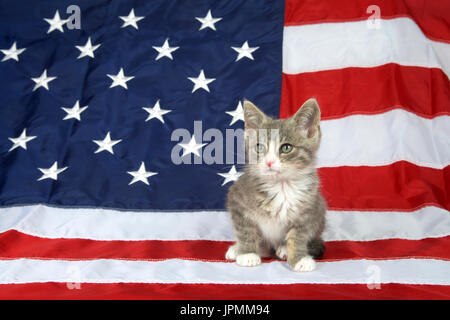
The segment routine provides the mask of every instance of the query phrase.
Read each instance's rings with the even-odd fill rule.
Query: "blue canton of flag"
[[[210,142],[195,134],[185,144],[170,139],[174,129],[183,128],[194,134],[194,122],[201,121],[202,132],[214,127],[224,133],[226,129],[243,128],[241,100],[245,97],[253,101],[270,115],[278,116],[281,88],[281,53],[283,25],[283,1],[239,0],[231,1],[173,0],[133,1],[76,1],[28,1],[1,1],[0,9],[0,206],[42,203],[59,206],[94,207],[158,210],[223,209],[227,188],[238,175],[239,167],[224,163],[204,164],[174,164],[171,158],[172,151],[178,146],[180,152],[194,160]]]

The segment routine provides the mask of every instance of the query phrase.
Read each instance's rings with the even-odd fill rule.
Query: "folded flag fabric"
[[[299,0],[273,1],[249,0],[217,1],[79,1],[76,5],[64,0],[41,3],[0,1],[0,299],[450,299],[450,186],[450,3],[412,0],[380,1],[346,1]],[[224,201],[228,187],[239,177],[243,162],[238,143],[243,127],[242,99],[248,98],[273,117],[289,117],[308,98],[315,96],[322,110],[322,142],[317,159],[322,192],[328,203],[325,256],[313,273],[294,273],[284,261],[266,258],[258,268],[244,268],[225,260],[225,253],[234,236]]]

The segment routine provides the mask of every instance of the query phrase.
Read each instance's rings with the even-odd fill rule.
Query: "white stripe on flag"
[[[298,283],[331,284],[399,283],[412,284],[450,285],[450,261],[427,259],[403,259],[375,261],[371,260],[350,260],[331,262],[319,262],[316,270],[312,272],[298,273],[291,270],[286,262],[276,261],[251,268],[238,266],[234,263],[190,261],[186,260],[173,259],[161,261],[134,261],[107,259],[77,261],[55,260],[16,259],[0,261],[0,284],[11,284],[45,282],[94,283],[172,283],[198,284],[203,283],[226,284],[294,284]]]
[[[354,115],[338,119],[322,121],[321,126],[323,136],[318,154],[317,167],[356,166],[381,166],[404,160],[420,166],[441,169],[450,165],[450,116],[441,116],[430,119],[426,119],[404,110],[395,109],[378,115]]]
[[[288,26],[284,28],[283,49],[283,72],[287,74],[294,74],[352,67],[372,67],[390,63],[395,63],[407,66],[415,66],[435,68],[441,68],[449,77],[450,71],[450,44],[429,40],[422,32],[415,22],[409,18],[397,18],[393,19],[379,19],[379,28],[369,28],[367,21],[344,22],[334,23],[325,23],[296,26]]]
[[[46,238],[61,238],[103,240],[202,240],[233,241],[234,237],[228,213],[223,211],[156,212],[139,212],[89,208],[58,208],[41,205],[29,205],[31,206],[0,208],[0,233],[13,229],[26,234]],[[413,240],[450,235],[450,215],[448,211],[440,208],[430,206],[411,212],[327,211],[327,226],[323,239],[330,241],[350,240],[355,241],[365,241],[396,238]]]

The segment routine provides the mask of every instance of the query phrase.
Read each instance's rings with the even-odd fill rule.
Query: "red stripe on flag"
[[[450,166],[440,169],[436,169],[418,166],[405,161],[400,161],[390,165],[369,167],[365,166],[357,167],[341,167],[319,168],[319,174],[321,182],[322,192],[327,201],[328,208],[332,210],[401,210],[412,211],[427,205],[433,205],[450,210],[450,200],[447,190],[450,179]]]
[[[428,285],[410,285],[390,283],[380,285],[378,290],[376,286],[371,289],[365,284],[304,284],[276,285],[194,284],[161,284],[123,283],[103,284],[83,283],[78,287],[70,284],[49,282],[51,283],[41,283],[0,285],[0,299],[120,299],[124,300],[129,299],[217,299],[269,299],[273,300],[282,299],[377,299],[450,299],[450,286]]]
[[[336,241],[326,242],[326,250],[323,259],[327,261],[337,260],[364,259],[385,260],[399,258],[430,258],[444,260],[450,260],[450,253],[448,249],[450,246],[450,236],[439,238],[430,238],[419,240],[391,239],[370,241]]]
[[[78,260],[105,259],[148,260],[161,260],[177,258],[191,260],[216,261],[224,261],[225,252],[232,243],[225,241],[189,240],[181,241],[103,241],[84,239],[51,239],[35,237],[12,230],[0,234],[0,259],[13,259],[24,258]],[[419,240],[412,240],[396,239],[369,241],[331,241],[326,243],[326,250],[323,260],[329,261],[355,259],[380,259],[387,260],[395,258],[429,258],[445,260],[450,260],[450,236],[439,238],[430,238]],[[265,259],[266,263],[274,259]]]
[[[415,21],[424,34],[429,38],[433,40],[445,42],[450,42],[450,31],[448,25],[448,14],[450,11],[450,1],[444,1],[404,0],[361,0],[357,1],[351,0],[330,1],[326,0],[285,0],[285,26],[333,22],[358,21],[370,19],[368,18],[373,16],[373,11],[367,12],[368,7],[376,4],[379,8],[380,18],[389,19],[403,17],[408,17]]]
[[[425,118],[431,118],[441,115],[450,115],[450,84],[448,78],[440,69],[403,66],[391,63],[379,67],[367,68],[354,67],[342,69],[298,74],[294,75],[283,74],[282,93],[280,112],[280,118],[286,118],[294,114],[307,99],[314,97],[318,100],[321,110],[323,120],[333,119],[355,114],[378,114],[394,109],[403,109]]]
[[[79,239],[54,239],[44,238],[28,235],[15,230],[11,230],[0,234],[0,259],[28,258],[51,259],[79,260],[100,259],[154,260],[159,260],[175,258],[214,261],[223,261],[227,249],[231,242],[223,241],[189,240],[179,241],[163,241],[157,240],[127,241],[111,240],[105,241],[101,240]]]

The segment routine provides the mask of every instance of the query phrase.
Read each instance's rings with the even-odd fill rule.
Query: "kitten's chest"
[[[264,189],[267,197],[263,203],[264,211],[268,212],[269,216],[259,220],[258,224],[261,234],[266,241],[276,247],[284,241],[288,228],[290,220],[297,214],[302,201],[307,195],[308,186],[305,184],[300,184],[284,183],[280,182],[280,183],[267,184]]]
[[[296,184],[289,182],[279,182],[265,185],[264,189],[267,195],[267,199],[264,202],[265,210],[270,212],[271,217],[276,217],[282,220],[287,220],[290,214],[295,214],[302,202],[306,200],[308,196],[309,186],[306,182],[302,183],[302,182]]]
[[[263,239],[267,243],[269,243],[272,247],[276,248],[284,242],[288,229],[288,221],[283,219],[272,217],[273,218],[259,220],[258,223],[259,230]]]

